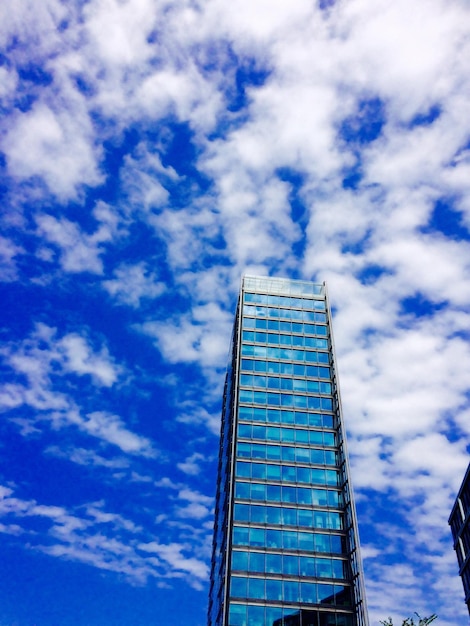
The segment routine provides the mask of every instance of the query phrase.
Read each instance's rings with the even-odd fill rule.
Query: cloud
[[[141,299],[154,299],[161,295],[165,290],[165,284],[157,279],[156,274],[149,271],[145,263],[140,263],[132,266],[126,265],[122,265],[115,270],[113,279],[109,280],[103,281],[103,286],[110,295],[114,297],[120,302],[135,307],[139,307]]]

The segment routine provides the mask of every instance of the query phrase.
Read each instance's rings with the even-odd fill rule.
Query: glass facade
[[[224,388],[208,617],[208,626],[368,626],[355,511],[351,488],[331,330],[331,319],[325,285],[308,282],[245,276],[242,283],[233,333],[231,355]]]
[[[459,573],[462,579],[467,607],[470,614],[470,465],[469,465],[460,489],[449,520],[453,537],[453,540],[459,567]]]

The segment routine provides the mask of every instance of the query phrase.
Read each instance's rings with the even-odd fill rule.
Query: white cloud
[[[114,279],[103,281],[103,286],[110,295],[114,297],[119,301],[134,307],[139,307],[141,299],[155,299],[163,293],[166,287],[164,283],[159,281],[155,273],[149,271],[145,263],[140,263],[133,265],[120,265],[114,272]]]

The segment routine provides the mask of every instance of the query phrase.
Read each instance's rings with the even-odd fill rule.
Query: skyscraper
[[[470,614],[470,466],[469,464],[449,519],[456,553],[459,566],[459,572],[463,584],[466,603]]]
[[[291,280],[245,276],[242,283],[234,325],[230,358],[224,388],[208,617],[208,626],[368,626],[355,510],[350,479],[331,328],[331,319],[325,284]]]

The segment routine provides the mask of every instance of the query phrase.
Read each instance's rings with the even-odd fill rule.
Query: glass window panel
[[[310,431],[309,436],[310,434],[310,443],[313,445],[321,445],[323,442],[323,433],[319,431]]]
[[[309,603],[317,603],[317,586],[315,583],[305,582],[301,582],[301,598],[302,602]]]
[[[324,435],[324,445],[329,446],[335,446],[336,442],[335,441],[335,437],[334,433],[325,432]]]
[[[292,379],[286,378],[281,378],[280,381],[280,388],[285,391],[291,391],[293,388],[293,383]]]
[[[235,498],[249,499],[250,497],[250,483],[246,483],[240,482],[237,481],[235,485]]]
[[[287,502],[295,503],[297,502],[297,498],[296,487],[282,486],[282,501]]]
[[[265,555],[262,553],[251,552],[249,562],[249,568],[251,572],[259,572],[261,573],[265,571]]]
[[[255,325],[249,327],[256,327],[256,329],[265,330],[267,326],[267,321],[264,319],[257,319],[253,321],[255,321]]]
[[[267,429],[267,439],[271,441],[279,441],[280,439],[280,429],[276,427],[268,426]]]
[[[280,373],[283,374],[288,375],[292,375],[293,373],[293,364],[291,363],[280,363]]]
[[[265,455],[268,460],[279,460],[281,457],[281,447],[279,446],[273,445],[270,445],[266,446],[266,453]]]
[[[267,465],[266,468],[266,478],[269,480],[274,480],[279,481],[281,477],[281,467],[277,465]]]
[[[279,507],[266,507],[266,522],[270,524],[281,524],[281,515],[282,509]]]
[[[296,482],[296,468],[293,466],[282,466],[282,480],[285,481]]]
[[[242,359],[241,362],[241,369],[244,370],[250,371],[253,370],[253,360],[247,359]]]
[[[313,513],[311,510],[307,509],[299,509],[298,512],[298,525],[300,526],[304,526],[311,527],[312,525],[312,519]]]
[[[248,597],[254,600],[264,600],[264,580],[261,578],[248,578]]]
[[[274,331],[278,331],[279,329],[279,321],[275,320],[269,320],[267,323],[267,328],[270,330]]]
[[[295,461],[296,459],[296,449],[292,447],[284,446],[283,445],[281,449],[282,453],[282,460],[285,461]]]
[[[301,443],[308,444],[309,442],[309,432],[306,430],[296,430],[295,433],[295,439],[297,443]]]
[[[254,500],[265,500],[266,498],[266,485],[262,484],[255,483],[251,483],[251,498]]]
[[[352,606],[351,590],[349,587],[335,584],[334,586],[335,600],[337,605],[342,606]]]
[[[328,465],[336,465],[336,455],[335,451],[325,450],[325,464]]]
[[[310,462],[310,450],[307,448],[296,448],[295,451],[295,460],[299,462]]]
[[[252,410],[253,420],[265,422],[266,420],[266,410],[265,408],[254,407]]]
[[[286,394],[282,393],[281,395],[280,393],[281,406],[286,407],[292,407],[293,405],[293,396],[289,394]]]
[[[322,408],[321,407],[321,401],[319,397],[311,396],[308,399],[308,408],[313,410]]]
[[[272,548],[282,548],[282,530],[268,529],[266,531],[266,543],[267,547]]]
[[[255,351],[254,346],[245,344],[243,344],[242,347],[242,355],[251,356],[253,356]]]
[[[332,491],[328,491],[327,493],[328,497],[328,505],[332,507],[339,508],[340,504],[341,497],[339,492]]]
[[[266,428],[265,426],[253,425],[252,428],[252,435],[253,439],[258,439],[258,440],[267,438],[266,437]]]
[[[231,596],[245,598],[247,597],[247,578],[245,577],[232,576],[231,581],[231,591],[230,589]]]
[[[307,396],[303,396],[295,395],[294,398],[294,404],[296,408],[307,408]]]
[[[294,411],[290,411],[284,410],[282,412],[282,422],[286,424],[294,424],[295,422],[295,415]]]
[[[315,550],[318,552],[322,552],[326,553],[330,552],[330,535],[316,534],[314,535],[315,545]]]
[[[260,332],[255,332],[254,334],[254,338],[257,343],[266,343],[268,335],[266,334],[268,333]]]
[[[250,512],[250,508],[249,505],[244,504],[240,504],[236,503],[234,507],[234,519],[237,521],[249,521]]]
[[[324,464],[324,450],[312,449],[310,451],[310,458],[312,463],[315,464]]]
[[[251,434],[252,428],[251,424],[239,424],[238,429],[238,436],[241,438],[251,438]]]
[[[322,419],[322,415],[317,413],[310,413],[309,416],[309,425],[315,427],[322,427],[324,423],[324,420]]]
[[[252,477],[255,479],[261,479],[265,480],[266,478],[266,466],[263,464],[258,464],[253,464],[251,465],[251,469]]]
[[[283,547],[287,549],[297,549],[298,545],[298,540],[297,531],[284,530],[283,535]]]
[[[246,613],[246,605],[230,603],[229,616],[229,626],[247,626]]]
[[[314,536],[312,533],[299,531],[298,536],[299,545],[299,549],[309,551],[314,551]]]
[[[318,371],[319,369],[318,373],[320,378],[329,379],[331,375],[329,367],[321,366],[319,366]]]
[[[267,362],[266,365],[266,371],[270,373],[274,373],[279,374],[280,370],[279,363],[273,362]]]
[[[307,577],[315,577],[316,573],[315,568],[315,560],[313,557],[309,557],[301,556],[299,559],[300,571],[300,575]]]
[[[299,560],[298,556],[287,555],[283,555],[283,573],[291,575],[298,576],[299,570]]]
[[[266,519],[265,510],[263,506],[258,506],[254,505],[252,506],[251,507],[251,522],[254,523],[265,523]]]
[[[250,478],[250,474],[251,464],[247,462],[237,461],[236,464],[236,476],[239,477]]]
[[[270,601],[278,601],[282,600],[282,580],[266,580],[266,599]],[[272,626],[273,622],[268,621],[269,626]],[[279,609],[276,611],[279,612]]]
[[[300,602],[299,593],[299,581],[291,581],[283,580],[284,599],[285,601],[294,602]]]
[[[277,378],[272,377],[268,377],[267,380],[267,385],[269,389],[279,389],[280,387],[280,380]]]
[[[304,468],[298,467],[297,470],[297,482],[302,483],[309,483],[314,482],[311,478],[311,470],[308,468]]]
[[[266,363],[267,362],[258,360],[253,362],[254,363],[254,367],[253,368],[255,372],[266,372]]]
[[[334,558],[331,563],[332,575],[335,578],[347,578],[347,564],[345,561],[341,561]]]
[[[344,552],[344,548],[343,543],[344,543],[343,538],[337,535],[331,535],[331,552],[334,553],[340,554]]]
[[[311,505],[312,503],[312,490],[309,488],[298,487],[297,490],[297,499],[298,503]]]
[[[249,545],[261,547],[265,545],[265,530],[257,528],[249,528]]]
[[[232,568],[235,570],[239,570],[248,571],[248,552],[236,551],[232,551]]]
[[[328,398],[322,398],[321,405],[322,410],[328,411],[332,411],[333,409],[332,400]]]
[[[283,428],[281,429],[282,437],[282,441],[286,443],[294,443],[295,439],[295,434],[294,429],[287,428]]]
[[[321,384],[317,381],[316,381],[311,380],[307,381],[307,388],[309,393],[319,393],[321,388],[321,385],[323,385],[326,383],[321,383]]]
[[[316,558],[316,576],[323,578],[331,578],[333,574],[332,569],[332,564],[331,559],[321,558]]]
[[[280,554],[276,554],[266,553],[266,573],[282,573],[282,557]]]
[[[325,470],[321,469],[312,469],[311,472],[311,479],[312,483],[317,484],[325,484]]]
[[[252,444],[251,449],[251,454],[252,458],[257,459],[265,459],[266,457],[266,445],[264,444]]]
[[[279,410],[271,409],[267,409],[267,421],[270,423],[279,423],[281,414]]]
[[[318,601],[321,603],[334,604],[335,602],[334,589],[334,585],[324,584],[318,584]]]
[[[280,394],[272,393],[267,393],[269,394],[265,394],[267,399],[267,403],[271,406],[279,406],[280,404],[280,400],[281,396]]]
[[[280,502],[281,500],[281,487],[277,485],[267,485],[267,500],[271,501],[272,502]]]
[[[257,626],[264,625],[264,606],[247,606],[247,626]]]
[[[326,490],[318,489],[313,489],[312,492],[313,499],[313,503],[314,505],[323,506],[327,506],[328,504],[328,494]]]
[[[251,448],[250,444],[241,442],[240,441],[237,445],[237,455],[240,457],[248,457],[248,459],[251,455]]]

